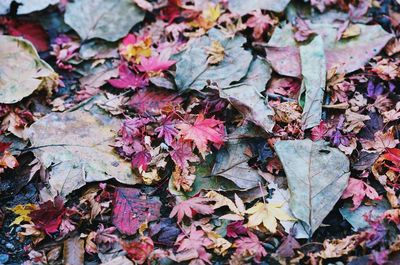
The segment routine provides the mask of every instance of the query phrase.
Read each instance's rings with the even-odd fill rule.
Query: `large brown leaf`
[[[335,148],[328,147],[326,143],[322,141],[314,142],[308,139],[304,140],[300,140],[280,141],[275,144],[275,148],[286,174],[291,195],[289,205],[293,215],[303,223],[309,236],[311,236],[320,225],[339,199],[347,185],[348,179],[350,174],[349,169],[349,159],[341,152]]]

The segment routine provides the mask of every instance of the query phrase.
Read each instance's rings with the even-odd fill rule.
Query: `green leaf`
[[[237,36],[230,38],[226,37],[222,32],[216,29],[211,29],[206,36],[203,36],[188,43],[188,47],[174,58],[177,60],[176,69],[176,75],[175,79],[178,89],[183,91],[188,89],[201,90],[207,85],[207,81],[216,82],[220,88],[227,87],[233,82],[239,80],[247,74],[252,58],[251,53],[243,49],[242,46],[246,40],[243,36]],[[219,41],[224,49],[224,59],[216,65],[209,65],[207,62],[208,55],[207,50],[211,45],[213,41]]]
[[[241,0],[229,0],[228,3],[229,10],[242,16],[251,12],[252,11],[261,9],[263,10],[267,10],[277,12],[282,12],[290,1],[291,0],[249,0],[245,1]]]
[[[320,36],[316,36],[309,44],[300,47],[301,66],[303,79],[302,87],[300,95],[305,94],[305,99],[302,116],[303,128],[307,129],[318,125],[320,122],[322,111],[322,105],[326,81],[326,63],[324,49],[324,42]]]
[[[322,223],[323,219],[327,216],[341,196],[347,185],[350,173],[349,170],[349,161],[345,154],[335,148],[328,147],[326,143],[322,141],[314,142],[308,139],[303,140],[278,141],[275,145],[275,149],[282,164],[287,177],[290,194],[291,195],[289,205],[292,212],[295,217],[303,222],[307,232],[310,237]]]
[[[58,76],[53,70],[45,61],[41,60],[37,52],[32,44],[22,38],[3,35],[0,35],[0,103],[4,103],[8,104],[15,103],[30,95],[36,90],[42,88],[52,88],[58,84],[56,81]]]
[[[273,120],[274,111],[268,106],[268,102],[261,93],[265,90],[265,87],[271,76],[272,71],[266,61],[256,58],[251,64],[248,72],[245,77],[238,83],[222,89],[220,91],[220,96],[227,99],[234,107],[242,113],[245,118],[253,122],[268,132],[271,132],[275,124]]]
[[[51,187],[50,191],[54,195],[59,194],[64,197],[73,191],[83,186],[87,182],[100,181],[104,181],[115,177],[120,183],[131,184],[141,183],[141,179],[133,174],[130,163],[121,158],[114,151],[112,146],[116,132],[119,130],[121,121],[117,118],[109,116],[105,114],[95,106],[88,109],[86,105],[85,107],[72,112],[57,113],[53,113],[46,116],[32,124],[28,131],[28,137],[32,145],[34,154],[44,167],[48,168],[50,176],[49,183]]]
[[[83,40],[98,38],[110,41],[116,41],[125,36],[134,25],[143,20],[144,16],[144,12],[131,0],[93,0],[89,1],[81,0],[75,0],[75,1],[67,5],[65,16],[65,22],[75,30]]]

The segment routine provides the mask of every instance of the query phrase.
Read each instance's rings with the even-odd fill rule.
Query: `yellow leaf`
[[[10,210],[13,211],[14,214],[18,215],[14,221],[10,224],[10,226],[14,225],[18,225],[22,223],[23,222],[31,222],[31,217],[30,219],[29,214],[33,211],[37,209],[36,205],[32,204],[28,204],[24,205],[18,205]]]
[[[272,233],[276,233],[277,221],[278,220],[292,221],[297,220],[287,214],[281,209],[282,205],[281,203],[270,203],[266,204],[259,202],[251,208],[245,212],[250,215],[249,220],[247,224],[248,227],[256,227],[261,224]]]
[[[211,199],[215,201],[216,203],[213,205],[213,209],[217,209],[226,206],[233,212],[236,214],[241,215],[242,215],[242,213],[238,208],[233,201],[226,197],[214,191],[211,191],[206,194],[206,197]]]
[[[212,5],[210,4],[207,9],[203,10],[202,15],[202,16],[206,22],[211,23],[215,23],[221,14],[220,4],[214,5]]]
[[[228,249],[232,247],[232,243],[231,243],[225,239],[220,235],[217,233],[213,231],[207,232],[207,234],[209,239],[213,242],[208,248],[209,248],[213,249],[216,254],[219,255],[225,256],[227,253]]]

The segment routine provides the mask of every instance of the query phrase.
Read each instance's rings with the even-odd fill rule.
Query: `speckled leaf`
[[[110,41],[115,41],[125,36],[134,25],[143,20],[144,16],[144,12],[130,0],[93,0],[89,1],[81,0],[75,0],[75,1],[67,5],[65,16],[65,22],[75,30],[83,40],[98,38]]]
[[[51,192],[57,192],[64,197],[73,191],[83,186],[86,182],[101,181],[113,178],[116,178],[119,182],[127,184],[135,184],[141,181],[139,177],[133,175],[129,161],[125,161],[115,153],[112,146],[116,133],[120,126],[120,119],[106,115],[94,106],[88,111],[80,109],[72,112],[54,113],[48,115],[32,124],[28,131],[28,135],[33,147],[38,147],[32,152],[49,171],[50,176],[49,183],[51,187]]]
[[[245,1],[241,0],[230,0],[229,2],[228,0],[229,6],[229,10],[234,13],[236,13],[242,16],[251,12],[252,11],[261,9],[263,10],[267,10],[277,12],[282,12],[290,1],[291,0],[249,0]]]
[[[56,84],[54,80],[56,79],[57,75],[47,63],[39,58],[38,53],[30,42],[18,37],[0,35],[0,103],[4,103],[8,104],[15,103],[28,96],[38,89],[45,85]]]
[[[229,100],[232,105],[237,109],[249,120],[269,132],[271,131],[275,124],[272,118],[275,112],[268,106],[266,99],[262,96],[261,92],[264,91],[266,83],[267,83],[271,76],[271,69],[265,61],[257,58],[252,62],[246,77],[237,84],[231,86],[220,90],[220,96]]]
[[[275,149],[282,164],[288,180],[288,184],[291,196],[289,205],[293,215],[305,224],[307,233],[311,236],[321,224],[324,218],[327,216],[341,196],[347,185],[350,173],[349,170],[349,161],[345,154],[335,148],[328,147],[326,143],[322,141],[314,142],[308,139],[303,140],[298,140],[280,141],[275,144]]]
[[[322,111],[322,104],[326,81],[326,63],[324,49],[324,44],[321,36],[317,36],[308,44],[300,47],[301,64],[303,80],[300,96],[304,96],[305,102],[302,115],[303,128],[306,129],[311,128],[319,124],[320,122]]]
[[[206,36],[203,36],[188,43],[188,48],[174,58],[177,60],[176,69],[176,75],[175,79],[177,86],[180,90],[184,90],[191,89],[200,90],[206,85],[208,80],[217,83],[220,88],[225,87],[245,76],[247,72],[252,59],[252,54],[241,47],[246,41],[244,37],[240,36],[236,36],[233,38],[228,38],[220,31],[215,29],[211,29]],[[224,48],[224,59],[216,65],[207,65],[207,59],[208,55],[206,49],[210,47],[213,40],[219,41]]]
[[[337,41],[336,39],[337,33],[337,27],[331,24],[310,24],[310,28],[320,35],[323,38],[327,64],[327,70],[335,66],[338,73],[349,73],[357,70],[364,66],[370,59],[379,53],[389,40],[393,38],[393,35],[387,32],[379,25],[370,25],[356,24],[361,30],[361,34],[358,36]],[[270,40],[266,49],[268,60],[275,71],[282,75],[297,77],[301,77],[301,72],[300,53],[293,36],[293,30],[291,25],[287,24],[281,28],[276,28]]]

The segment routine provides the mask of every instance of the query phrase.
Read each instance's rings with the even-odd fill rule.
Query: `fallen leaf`
[[[290,221],[294,221],[295,219],[284,212],[281,208],[283,204],[275,203],[268,203],[258,202],[252,207],[245,211],[249,214],[249,218],[248,222],[246,226],[254,228],[258,227],[261,224],[272,233],[276,233],[277,224],[278,226],[277,220]]]
[[[246,40],[241,36],[237,36],[232,39],[226,37],[220,30],[212,29],[206,34],[209,34],[188,42],[186,50],[179,54],[173,59],[177,61],[176,66],[176,72],[175,81],[178,88],[182,91],[189,89],[201,90],[206,86],[209,81],[214,82],[221,88],[227,87],[233,82],[239,80],[246,75],[249,66],[252,59],[252,54],[241,47]],[[211,46],[213,41],[218,41],[223,47],[225,56],[223,60],[216,65],[207,64],[208,56],[206,48]]]
[[[17,216],[14,220],[10,225],[19,225],[23,222],[27,222],[31,223],[31,218],[29,215],[32,211],[37,209],[36,205],[32,204],[28,203],[30,204],[20,205],[18,205],[11,209]]]
[[[0,77],[0,103],[4,103],[8,104],[15,103],[30,95],[36,90],[43,89],[49,91],[58,86],[58,76],[53,70],[45,61],[41,60],[36,50],[30,42],[21,38],[2,35],[0,37],[0,60],[2,63],[0,67],[1,76]]]
[[[307,226],[308,234],[310,237],[319,226],[341,196],[347,185],[350,173],[349,170],[349,161],[347,157],[337,149],[329,147],[323,141],[313,142],[308,139],[303,140],[285,141],[280,141],[275,144],[275,149],[284,168],[288,181],[289,188],[291,196],[289,205],[293,215]]]
[[[242,16],[247,14],[251,12],[252,11],[261,9],[263,10],[267,10],[277,12],[282,12],[290,1],[291,0],[251,0],[244,2],[240,0],[230,0],[228,8],[230,9],[230,11],[238,14]]]
[[[132,0],[94,0],[89,2],[82,0],[77,0],[67,4],[65,15],[65,22],[78,33],[82,40],[86,40],[94,38],[98,38],[110,41],[115,41],[126,35],[132,27],[144,18],[144,13]]]
[[[179,224],[182,220],[184,216],[187,216],[188,218],[192,218],[196,213],[206,215],[211,214],[215,211],[214,210],[208,203],[212,201],[211,199],[198,197],[194,197],[184,201],[183,201],[177,204],[172,210],[169,216],[171,218],[177,215],[177,220]]]
[[[134,95],[133,95],[131,99],[127,104],[138,113],[141,114],[160,115],[163,109],[169,107],[173,108],[175,106],[179,106],[183,102],[183,98],[182,98],[177,94],[171,91],[162,89],[151,88],[139,89]]]
[[[31,142],[34,149],[33,153],[46,168],[49,168],[50,177],[49,182],[53,194],[59,194],[64,197],[73,191],[83,186],[86,182],[99,181],[103,181],[111,178],[115,178],[122,183],[129,184],[141,183],[141,179],[133,174],[129,162],[125,161],[113,152],[113,139],[120,126],[120,120],[116,118],[111,118],[95,107],[92,107],[92,112],[81,109],[72,112],[58,113],[54,113],[44,117],[33,124],[29,129],[27,135]]]
[[[322,104],[326,82],[326,63],[324,49],[324,44],[323,40],[320,36],[316,36],[309,44],[300,47],[300,53],[303,81],[300,93],[300,103],[304,96],[304,104],[302,116],[303,128],[306,129],[314,127],[320,123],[322,111]]]
[[[243,237],[236,240],[235,241],[233,246],[237,248],[235,252],[246,256],[254,256],[257,263],[261,263],[261,259],[267,255],[267,253],[264,247],[258,238],[254,233],[250,232],[247,233],[248,237]]]
[[[269,80],[271,76],[271,69],[265,61],[258,58],[251,63],[249,70],[244,78],[237,84],[224,88],[220,88],[220,96],[227,99],[231,104],[243,114],[245,118],[253,122],[268,132],[271,132],[275,124],[272,118],[274,114],[274,112],[269,106],[266,98],[261,94],[265,89],[266,84]]]
[[[129,235],[134,235],[137,231],[142,223],[154,221],[160,217],[160,213],[161,203],[158,199],[154,198],[147,198],[143,195],[141,195],[140,190],[133,188],[124,188],[120,187],[116,189],[113,202],[114,207],[112,217],[112,222],[118,229],[121,233]]]
[[[353,204],[353,208],[350,210],[354,210],[358,208],[361,204],[361,203],[365,196],[372,200],[379,200],[383,198],[378,195],[378,194],[374,188],[367,184],[362,180],[357,179],[353,178],[350,178],[349,181],[348,185],[344,191],[342,195],[343,200],[344,199],[352,197]]]
[[[63,263],[67,265],[83,265],[84,263],[84,256],[85,252],[84,245],[84,240],[79,237],[80,236],[74,236],[64,241],[63,258]]]
[[[135,262],[135,264],[144,264],[147,259],[151,253],[154,249],[154,244],[151,238],[147,237],[142,237],[141,236],[140,241],[127,242],[123,242],[122,246],[127,253],[127,256]]]
[[[219,120],[212,118],[205,118],[203,114],[199,114],[196,119],[193,125],[185,123],[180,123],[175,126],[180,130],[180,133],[185,140],[190,140],[194,142],[200,153],[204,155],[208,148],[206,143],[211,142],[215,144],[220,145],[224,143],[224,127],[223,123]]]

